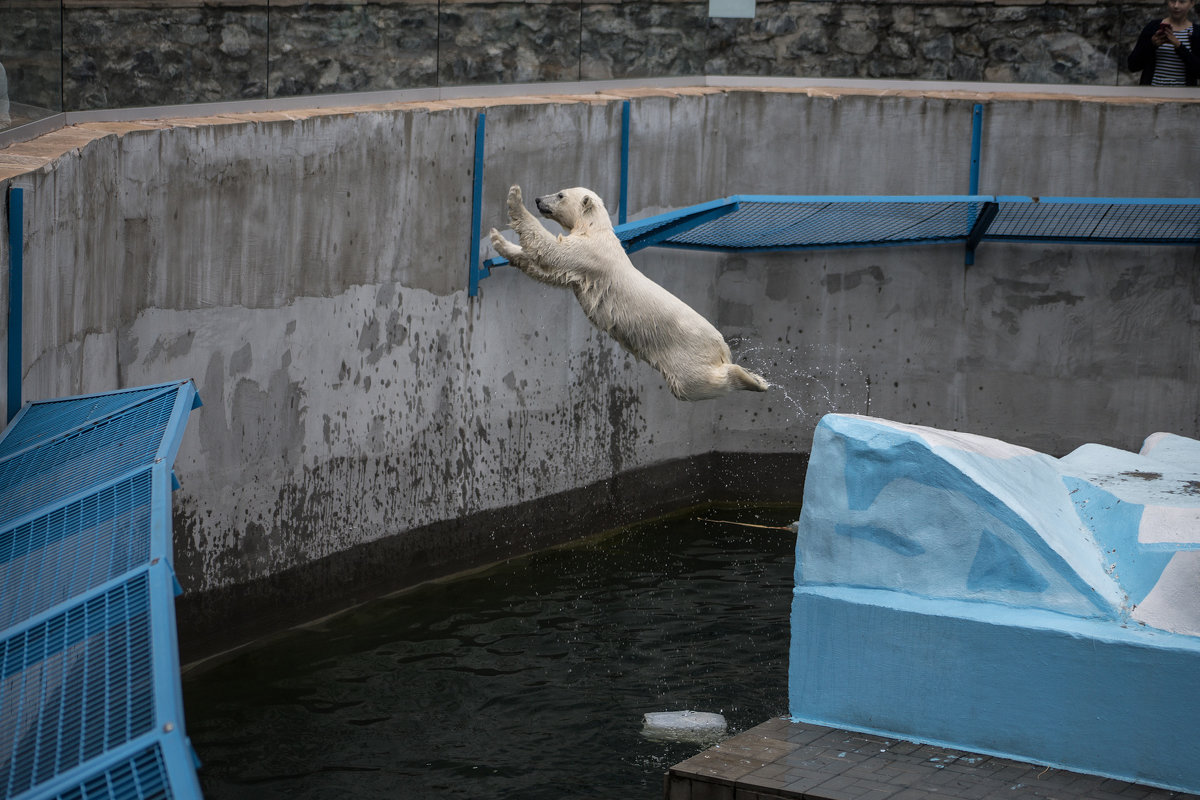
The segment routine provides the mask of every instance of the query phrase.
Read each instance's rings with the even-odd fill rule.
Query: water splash
[[[815,424],[826,413],[870,414],[870,379],[863,367],[838,349],[830,346],[805,345],[801,346],[766,345],[747,336],[729,338],[729,346],[736,362],[761,375],[770,383],[770,391],[782,396],[789,423]]]

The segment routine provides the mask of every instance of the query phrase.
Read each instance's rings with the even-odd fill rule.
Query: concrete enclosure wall
[[[226,630],[254,605],[302,613],[320,598],[336,603],[375,581],[409,581],[563,538],[580,519],[615,521],[729,493],[751,497],[766,473],[778,482],[773,498],[800,500],[803,455],[820,414],[838,410],[980,433],[1057,455],[1088,441],[1135,449],[1149,430],[1200,435],[1200,271],[1195,248],[983,244],[969,269],[958,246],[730,256],[649,249],[634,256],[639,267],[709,317],[734,342],[736,354],[778,385],[773,392],[684,405],[670,397],[657,373],[590,328],[572,296],[501,267],[472,300],[466,293],[475,121],[487,112],[483,227],[503,226],[505,189],[517,181],[530,197],[566,186],[590,185],[617,214],[621,100],[631,99],[630,219],[731,194],[962,194],[967,192],[972,108],[985,106],[981,192],[1025,195],[1184,196],[1194,193],[1200,102],[936,91],[675,89],[232,115],[220,118],[76,125],[0,152],[4,184],[26,188],[24,374],[27,400],[193,377],[205,405],[192,416],[176,468],[184,488],[175,495],[178,575],[197,625]],[[8,250],[2,249],[0,299],[7,308]]]

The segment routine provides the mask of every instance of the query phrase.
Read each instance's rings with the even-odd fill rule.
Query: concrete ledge
[[[1073,99],[1091,102],[1151,103],[1198,103],[1200,98],[1192,87],[1167,87],[932,81],[703,75],[668,78],[647,78],[436,87],[288,97],[164,106],[132,107],[56,113],[34,122],[0,131],[0,148],[6,148],[66,126],[95,123],[198,119],[227,123],[225,117],[273,112],[290,112],[378,110],[415,103],[463,103],[482,106],[498,101],[532,102],[534,98],[581,101],[589,95],[613,95],[612,99],[683,90],[738,91],[786,91],[825,95],[864,94],[980,99]]]
[[[201,659],[388,593],[508,558],[701,505],[736,503],[800,503],[808,457],[806,453],[751,454],[709,453],[698,457],[661,463],[577,489],[517,505],[401,532],[387,539],[362,545],[255,582],[181,596],[175,601],[182,662]]]

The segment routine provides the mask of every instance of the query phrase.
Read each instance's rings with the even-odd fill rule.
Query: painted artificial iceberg
[[[1152,434],[1137,454],[1091,443],[1060,459],[989,438],[850,415],[827,415],[816,428],[799,523],[789,691],[790,713],[799,720],[902,737],[1200,793],[1200,441],[1167,434]]]

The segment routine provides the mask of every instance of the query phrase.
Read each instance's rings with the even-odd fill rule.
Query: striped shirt
[[[1185,85],[1185,66],[1174,46],[1166,42],[1158,46],[1156,52],[1155,69],[1151,85],[1170,86],[1180,86]],[[1192,26],[1174,32],[1175,36],[1184,48],[1190,51]]]

